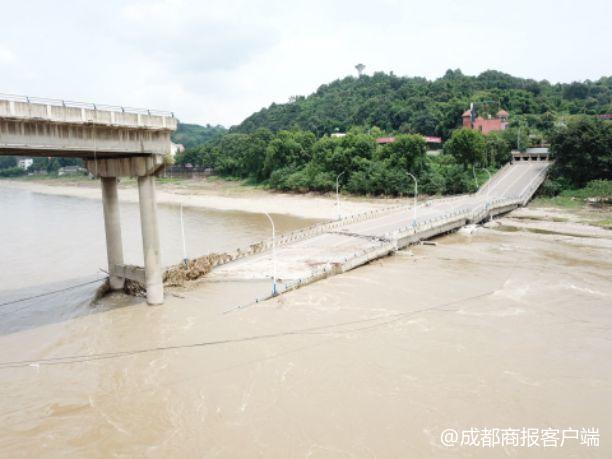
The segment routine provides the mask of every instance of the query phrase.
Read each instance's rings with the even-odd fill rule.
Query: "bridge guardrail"
[[[26,103],[31,104],[37,104],[64,107],[81,108],[93,110],[139,114],[143,115],[169,117],[173,118],[175,117],[173,112],[154,109],[149,109],[120,106],[73,101],[57,99],[36,97],[0,93],[0,100]]]

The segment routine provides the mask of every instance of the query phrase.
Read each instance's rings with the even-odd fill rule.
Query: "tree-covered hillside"
[[[195,124],[179,123],[177,130],[172,134],[172,142],[183,145],[187,148],[195,147],[215,140],[225,133],[226,129],[222,126],[212,126],[208,124],[205,126]]]
[[[475,102],[480,114],[494,113],[501,108],[509,111],[511,120],[520,118],[531,127],[545,131],[551,129],[553,120],[559,115],[612,113],[612,77],[603,77],[596,81],[575,82],[568,84],[552,84],[548,82],[519,78],[497,71],[487,71],[477,76],[466,76],[459,70],[448,70],[442,78],[432,81],[417,77],[399,77],[393,74],[376,73],[372,76],[348,77],[320,86],[316,92],[308,97],[296,96],[287,104],[274,104],[251,115],[239,125],[232,128],[232,132],[252,132],[263,126],[274,131],[297,128],[314,132],[317,137],[337,131],[346,131],[355,125],[369,128],[375,126],[387,132],[416,133],[441,136],[445,139],[449,138],[452,130],[460,124],[462,114],[471,102]]]

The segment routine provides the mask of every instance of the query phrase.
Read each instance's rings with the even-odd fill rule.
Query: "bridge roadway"
[[[476,223],[526,204],[543,181],[550,163],[543,161],[527,161],[505,166],[474,194],[448,198],[434,199],[417,205],[415,221],[413,206],[407,205],[398,206],[364,219],[347,218],[334,224],[323,225],[321,233],[299,241],[280,243],[275,249],[275,255],[269,250],[218,266],[206,277],[211,280],[249,280],[272,278],[276,271],[277,291],[282,292],[333,274],[346,271],[377,258],[387,255],[412,243],[454,230],[470,223]],[[265,247],[271,248],[270,240]],[[289,236],[284,241],[292,241]]]

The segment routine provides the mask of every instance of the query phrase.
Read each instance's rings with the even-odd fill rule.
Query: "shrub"
[[[25,175],[26,171],[23,169],[19,167],[12,167],[4,169],[0,169],[0,177],[16,177]]]

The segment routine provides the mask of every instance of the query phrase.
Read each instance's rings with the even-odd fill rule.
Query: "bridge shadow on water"
[[[118,301],[95,301],[96,291],[103,283],[104,279],[97,276],[90,276],[45,284],[12,290],[0,290],[0,336],[7,335],[52,324],[68,321],[80,317],[103,312],[144,302],[144,298],[135,298],[122,295]]]

